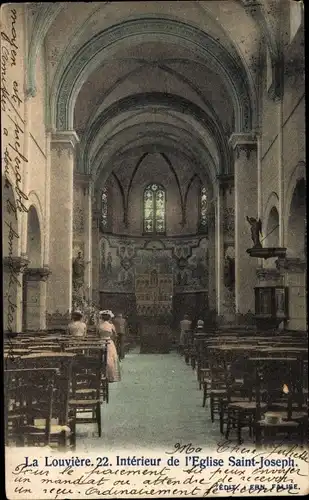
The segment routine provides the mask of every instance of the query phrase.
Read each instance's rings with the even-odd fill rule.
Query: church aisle
[[[172,449],[175,443],[179,442],[183,444],[192,442],[195,446],[212,447],[220,440],[218,421],[212,424],[210,420],[209,408],[202,408],[202,392],[198,388],[196,374],[177,353],[163,354],[141,354],[136,350],[127,354],[121,365],[122,382],[110,384],[110,403],[102,405],[102,437],[98,438],[96,433],[91,434],[91,429],[82,429],[82,435],[78,436],[77,443],[77,450],[90,451],[100,448],[117,450],[121,449],[156,448]]]

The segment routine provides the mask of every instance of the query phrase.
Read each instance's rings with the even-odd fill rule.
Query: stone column
[[[257,218],[258,210],[258,191],[257,160],[257,142],[255,137],[249,134],[233,134],[230,139],[230,143],[234,151],[234,181],[235,203],[235,298],[236,314],[244,315],[248,313],[255,313],[254,287],[256,286],[256,270],[258,263],[257,259],[250,257],[246,250],[253,247],[253,243],[251,237],[250,226],[245,216]]]
[[[75,245],[83,247],[83,254],[85,266],[83,294],[87,300],[92,300],[92,185],[91,178],[88,174],[74,173],[74,187],[76,198],[74,204],[74,214],[73,216],[80,220],[75,220],[73,237]]]
[[[92,299],[99,308],[100,306],[100,245],[100,232],[99,228],[100,220],[100,213],[97,209],[93,209],[92,216]]]
[[[23,273],[27,266],[29,261],[22,257],[7,256],[3,258],[3,288],[4,292],[3,311],[4,323],[3,327],[5,332],[21,332],[23,326],[22,322],[23,312]]]
[[[24,326],[26,330],[44,330],[46,327],[46,281],[50,272],[48,268],[45,267],[41,268],[27,268],[24,274]]]
[[[86,266],[85,279],[86,299],[92,302],[92,192],[93,190],[91,181],[89,181],[88,185],[85,192],[85,254]]]
[[[215,216],[215,242],[216,264],[216,305],[217,315],[221,316],[223,312],[223,302],[224,298],[223,287],[223,262],[224,258],[223,253],[223,237],[222,214],[222,191],[219,183],[217,189],[216,203]]]
[[[233,175],[227,175],[223,174],[218,176],[217,200],[216,215],[216,264],[217,312],[221,320],[225,324],[230,323],[234,323],[235,319],[235,300],[233,283],[231,283],[230,269],[231,265],[229,263],[229,275],[227,281],[225,268],[227,263],[226,255],[233,260],[234,256],[234,224],[231,224],[231,217],[234,219]],[[232,198],[232,207],[230,207],[231,200]]]
[[[55,314],[57,317],[57,326],[59,326],[59,316],[63,317],[63,323],[65,324],[71,311],[72,303],[72,268],[73,246],[73,183],[74,161],[74,148],[78,141],[78,137],[74,131],[64,131],[53,134],[51,138],[51,161],[50,184],[50,242],[49,263],[51,275],[48,281],[48,299],[47,310],[49,321],[49,326],[52,327],[52,319]]]
[[[215,203],[216,202],[212,201],[210,207],[208,216],[209,220],[208,239],[209,243],[208,278],[208,306],[211,311],[216,311],[216,248],[215,214],[216,210],[215,207]]]

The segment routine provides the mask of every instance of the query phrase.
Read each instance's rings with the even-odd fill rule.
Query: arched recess
[[[279,247],[279,216],[278,209],[274,206],[273,206],[270,211],[268,216],[266,229],[265,247]]]
[[[273,191],[269,196],[264,211],[262,221],[262,228],[263,236],[265,239],[263,243],[264,246],[274,246],[268,243],[273,242],[278,230],[278,238],[279,236],[279,226],[276,230],[274,228],[276,224],[272,225],[276,217],[276,211],[278,215],[278,220],[277,224],[279,224],[279,198],[276,192]],[[274,229],[275,234],[271,233],[269,236],[269,240],[267,235]],[[276,246],[279,247],[279,240]]]
[[[305,179],[303,177],[297,181],[293,194],[290,206],[290,212],[288,220],[287,233],[287,256],[295,258],[305,259],[306,251],[306,190]]]
[[[306,323],[307,314],[306,309],[306,272],[305,268],[306,262],[306,205],[306,187],[305,164],[298,165],[292,175],[288,191],[288,198],[289,202],[286,207],[287,212],[286,217],[287,222],[285,227],[286,231],[286,236],[285,245],[287,248],[287,259],[288,271],[286,275],[286,283],[289,287],[289,317],[288,328],[292,330],[305,330],[307,326]]]
[[[29,261],[29,266],[32,268],[40,268],[42,264],[42,253],[41,232],[38,214],[36,208],[32,205],[31,205],[28,212],[27,231],[27,254]]]
[[[291,174],[289,180],[287,184],[287,188],[285,194],[285,210],[284,217],[285,239],[285,246],[287,246],[288,232],[289,221],[291,204],[297,182],[302,179],[306,180],[306,165],[305,161],[301,160],[297,164]]]
[[[27,94],[34,97],[36,93],[35,68],[40,47],[51,25],[65,5],[60,2],[48,2],[44,3],[28,4],[29,8],[29,16],[32,12],[34,19],[30,39],[28,51],[28,56],[26,60],[27,64],[26,68],[27,74]]]
[[[28,211],[27,222],[27,255],[29,262],[27,271],[24,275],[23,292],[23,328],[26,330],[38,330],[43,327],[44,327],[42,315],[43,311],[45,294],[43,292],[42,274],[41,270],[43,261],[41,229],[38,212],[35,206],[31,204]]]

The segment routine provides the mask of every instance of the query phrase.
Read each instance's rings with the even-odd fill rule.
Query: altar
[[[160,274],[156,268],[147,273],[137,275],[135,281],[135,288],[137,312],[140,335],[140,353],[168,353],[171,345],[171,327],[173,294],[173,274]]]

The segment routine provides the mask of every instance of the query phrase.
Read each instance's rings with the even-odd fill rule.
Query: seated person
[[[68,334],[73,337],[85,337],[87,332],[87,328],[86,324],[82,321],[83,315],[82,311],[77,310],[72,313],[72,321],[69,323],[67,331]]]

